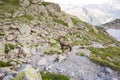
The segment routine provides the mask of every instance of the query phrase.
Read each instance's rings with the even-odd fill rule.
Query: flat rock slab
[[[97,65],[89,60],[87,57],[83,57],[75,55],[70,55],[72,56],[68,56],[65,60],[61,62],[55,63],[46,67],[46,70],[50,72],[57,73],[59,73],[67,75],[71,77],[71,80],[120,80],[120,76],[115,72],[114,72],[112,69],[110,73],[106,73],[105,68],[107,67],[102,67],[98,65]]]

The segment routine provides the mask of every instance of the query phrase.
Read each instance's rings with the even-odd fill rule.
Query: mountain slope
[[[82,21],[81,20],[62,11],[58,4],[47,2],[40,0],[3,0],[0,4],[0,59],[1,63],[0,67],[4,67],[14,65],[20,68],[23,64],[30,64],[34,66],[35,67],[38,65],[43,65],[47,63],[47,61],[43,61],[39,62],[40,58],[45,56],[45,54],[49,55],[56,54],[63,54],[63,52],[61,52],[68,49],[61,50],[61,48],[60,44],[58,40],[58,36],[62,36],[63,41],[70,41],[72,46],[72,47],[77,46],[81,48],[87,49],[92,51],[92,53],[87,57],[94,61],[100,63],[101,65],[108,66],[114,69],[120,69],[119,57],[115,57],[119,55],[119,51],[120,43],[111,37],[103,30],[99,28],[94,27],[94,26]],[[107,53],[106,55],[101,55],[101,53]],[[110,56],[108,55],[108,51],[110,51]],[[117,54],[112,54],[115,53]]]

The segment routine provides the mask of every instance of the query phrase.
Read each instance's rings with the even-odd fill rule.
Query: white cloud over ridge
[[[110,0],[44,0],[46,1],[53,2],[61,4],[70,4],[77,5],[81,5],[94,4],[101,4],[106,3]]]
[[[117,18],[120,18],[120,0],[45,0],[45,1],[58,3],[61,7],[62,10],[72,15],[76,16],[82,20],[90,23],[93,24],[97,25],[105,23]]]

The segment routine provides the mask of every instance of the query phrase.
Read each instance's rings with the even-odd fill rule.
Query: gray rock
[[[0,73],[0,80],[2,80],[4,78],[4,74],[2,73]]]
[[[29,0],[18,0],[20,1],[20,5],[24,7],[28,7],[30,4]]]
[[[11,75],[8,75],[4,77],[3,80],[9,80],[15,78]]]
[[[8,35],[6,38],[8,41],[11,41],[15,39],[15,35],[13,34]]]
[[[18,64],[17,63],[13,61],[9,63],[14,66]]]
[[[31,30],[30,26],[29,26],[25,24],[21,24],[21,26],[20,24],[18,28],[20,32],[22,35],[29,35],[31,31]]]
[[[14,18],[18,16],[17,15],[19,14],[19,11],[16,11],[13,15],[12,17]]]
[[[42,58],[42,59],[38,61],[37,65],[42,66],[47,65],[47,59],[46,58]]]
[[[118,80],[120,79],[114,78],[111,79],[114,80]]]
[[[36,70],[30,66],[28,65],[26,66],[25,67],[25,68],[20,70],[16,77],[13,79],[18,80],[42,80],[40,72],[36,72],[38,71]]]
[[[4,16],[5,17],[7,18],[12,16],[11,13],[6,13],[5,11]]]
[[[66,58],[66,56],[64,56],[60,55],[59,58],[59,62],[61,62],[65,60]]]
[[[113,72],[110,68],[106,67],[103,69],[103,72],[107,74],[111,74]]]
[[[30,48],[26,47],[22,47],[22,50],[23,54],[30,54]]]

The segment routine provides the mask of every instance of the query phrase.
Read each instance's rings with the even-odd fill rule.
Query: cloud
[[[53,2],[61,4],[72,4],[81,5],[94,4],[99,4],[106,3],[110,0],[62,0],[64,1],[60,0],[44,0],[46,1]]]

